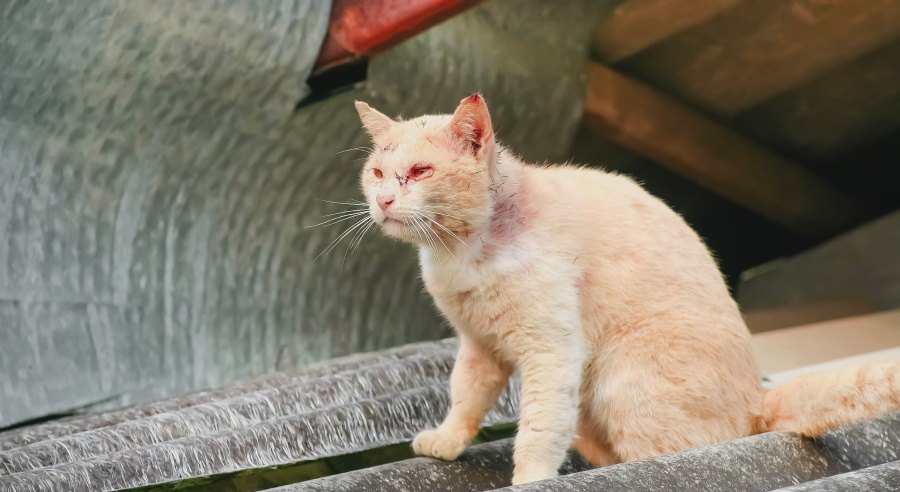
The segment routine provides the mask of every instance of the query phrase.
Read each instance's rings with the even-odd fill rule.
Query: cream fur
[[[407,121],[394,121],[361,102],[356,108],[377,146],[363,169],[362,184],[372,217],[386,234],[417,245],[426,288],[459,335],[460,348],[451,380],[452,408],[440,428],[422,432],[412,444],[417,453],[452,460],[464,450],[514,369],[520,371],[522,386],[520,425],[515,444],[513,484],[553,477],[571,445],[597,465],[638,459],[737,438],[779,426],[762,410],[766,395],[750,348],[748,330],[707,247],[682,218],[627,177],[573,166],[541,167],[525,164],[494,142],[488,109],[480,95],[464,99],[454,115],[426,116]],[[432,175],[421,180],[409,178],[411,167],[418,164],[432,166]],[[376,203],[378,198],[395,200],[385,212]],[[896,409],[896,386],[892,381],[887,393]]]

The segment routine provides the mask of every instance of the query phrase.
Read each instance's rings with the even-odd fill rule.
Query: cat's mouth
[[[385,216],[379,224],[382,231],[385,235],[406,241],[413,242],[416,236],[413,229],[408,222],[395,218]]]
[[[390,234],[392,232],[399,233],[397,232],[406,231],[409,227],[407,222],[397,218],[389,217],[385,216],[380,223],[381,228]]]
[[[381,223],[382,226],[389,225],[395,225],[404,226],[407,224],[406,223],[398,219],[393,218],[385,216]]]

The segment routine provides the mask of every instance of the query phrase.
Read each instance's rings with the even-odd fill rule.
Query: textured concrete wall
[[[267,369],[283,344],[309,342],[313,357],[329,353],[322,324],[340,315],[340,309],[325,310],[319,319],[301,307],[327,298],[322,291],[304,288],[304,283],[320,278],[298,261],[289,269],[279,263],[294,256],[302,209],[312,197],[291,193],[321,172],[321,167],[301,164],[303,149],[281,135],[317,119],[315,114],[291,119],[291,101],[302,95],[317,43],[326,29],[329,4],[316,1],[257,4],[233,1],[169,2],[96,1],[80,2],[6,2],[0,33],[0,219],[0,374],[0,425],[97,401],[158,395]]]
[[[469,91],[483,90],[493,107],[501,138],[531,159],[559,159],[566,154],[580,117],[582,70],[590,30],[607,5],[587,0],[551,7],[540,1],[496,0],[445,23],[373,60],[368,84],[292,114],[326,28],[329,2],[314,0],[251,1],[219,0],[133,2],[128,0],[86,0],[75,2],[15,0],[0,5],[0,375],[0,426],[81,406],[115,405],[176,393],[337,355],[443,336],[449,332],[421,291],[411,250],[370,234],[357,253],[342,261],[343,252],[312,260],[341,230],[304,228],[341,207],[320,201],[356,199],[360,152],[337,152],[366,145],[350,101],[365,98],[391,113],[447,112]]]

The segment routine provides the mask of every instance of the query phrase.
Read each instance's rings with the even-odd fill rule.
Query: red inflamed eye
[[[433,166],[429,165],[415,165],[410,168],[408,173],[407,178],[411,180],[417,180],[426,178],[432,175],[434,171]]]
[[[373,174],[374,174],[376,178],[381,179],[383,178],[383,173],[380,169],[376,168],[373,169]]]

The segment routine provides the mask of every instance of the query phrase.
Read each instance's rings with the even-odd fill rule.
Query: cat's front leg
[[[511,370],[497,361],[467,337],[460,335],[459,349],[450,380],[451,408],[443,423],[436,429],[426,430],[417,435],[413,443],[413,448],[416,454],[435,457],[446,460],[455,460],[465,449],[477,433],[484,415],[493,407],[501,391],[508,382]]]
[[[535,338],[530,340],[534,346],[526,350],[519,363],[521,375],[522,392],[520,417],[518,431],[515,441],[513,485],[555,477],[573,440],[577,421],[580,385],[584,361],[583,346],[569,340],[575,337],[571,334],[561,340],[542,340]]]

